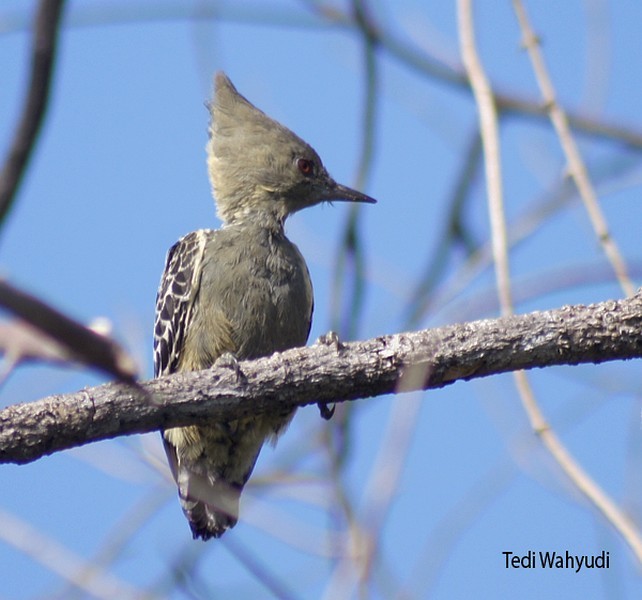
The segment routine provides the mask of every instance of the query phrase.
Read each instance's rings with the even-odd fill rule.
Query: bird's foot
[[[316,340],[315,344],[323,345],[333,347],[338,352],[343,348],[343,344],[341,343],[337,333],[333,331],[329,331],[328,333],[321,336]],[[321,417],[326,420],[330,420],[335,412],[336,406],[332,403],[325,403],[319,402],[317,405],[319,409]]]
[[[315,345],[322,345],[334,347],[337,351],[341,350],[344,346],[341,342],[337,333],[333,331],[329,331],[329,332],[321,336],[316,340]]]
[[[234,374],[237,384],[243,384],[247,382],[247,379],[241,368],[238,360],[231,352],[225,352],[216,360],[213,366],[231,370]]]
[[[320,412],[320,416],[325,420],[330,420],[333,416],[335,412],[336,406],[334,403],[326,403],[318,402],[317,405]]]

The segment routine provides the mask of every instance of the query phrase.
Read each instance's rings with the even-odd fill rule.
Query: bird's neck
[[[284,224],[287,214],[281,214],[275,210],[265,209],[254,206],[250,206],[230,213],[219,214],[223,221],[223,226],[229,226],[248,227],[253,228],[257,227],[268,230],[276,234],[284,235]]]

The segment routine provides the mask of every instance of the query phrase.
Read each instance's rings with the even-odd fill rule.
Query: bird
[[[210,114],[209,137],[206,148],[208,172],[221,228],[189,232],[169,249],[157,295],[154,329],[154,376],[159,377],[176,372],[207,369],[224,355],[236,361],[254,359],[306,344],[311,325],[314,302],[312,285],[307,266],[297,246],[286,237],[284,227],[288,215],[323,202],[340,201],[375,203],[374,198],[336,182],[328,173],[316,151],[286,127],[266,115],[242,96],[223,72],[216,73],[214,97],[208,105]],[[218,538],[238,522],[240,495],[252,472],[264,442],[275,441],[292,419],[295,409],[287,408],[230,420],[204,419],[194,425],[164,429],[161,433],[170,468],[178,489],[179,500],[194,539]]]

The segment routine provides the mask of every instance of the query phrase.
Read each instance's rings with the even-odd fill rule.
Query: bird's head
[[[220,71],[216,77],[214,101],[209,106],[211,115],[210,138],[207,146],[209,174],[221,219],[228,223],[259,215],[274,216],[281,224],[289,214],[324,201],[376,202],[372,198],[346,186],[336,183],[329,175],[315,150],[291,131],[256,108],[239,93],[225,74]]]

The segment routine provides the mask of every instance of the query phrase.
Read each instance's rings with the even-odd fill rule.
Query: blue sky
[[[218,226],[205,167],[208,99],[215,70],[224,69],[244,96],[313,145],[336,180],[354,186],[359,160],[363,95],[362,45],[353,32],[327,25],[298,1],[228,3],[70,2],[67,7],[48,118],[14,209],[0,234],[0,273],[83,322],[104,315],[139,362],[145,378],[151,377],[151,337],[155,293],[168,247],[189,230]],[[372,476],[381,447],[392,457],[386,434],[392,423],[409,448],[382,535],[381,560],[367,597],[395,597],[393,590],[406,589],[408,598],[510,597],[636,598],[642,586],[632,553],[561,476],[530,433],[511,375],[464,383],[424,394],[357,402],[344,481],[360,520],[373,499]],[[299,478],[319,476],[324,460],[306,452],[326,425],[312,408],[301,410],[276,449],[265,448],[242,507],[242,522],[219,542],[192,543],[164,463],[159,435],[136,436],[100,443],[52,456],[29,465],[0,468],[1,520],[9,532],[9,514],[86,561],[97,556],[115,533],[131,528],[131,512],[156,507],[107,570],[119,580],[140,590],[152,586],[161,596],[172,565],[197,560],[198,580],[187,590],[173,589],[171,598],[207,597],[204,587],[224,597],[271,597],[237,556],[245,547],[298,598],[330,597],[337,564],[314,553],[323,546],[327,517],[319,507],[331,496],[324,485],[261,485],[277,470],[298,461],[288,472]],[[402,330],[412,290],[439,242],[450,197],[477,114],[469,94],[422,75],[382,51],[378,53],[380,82],[373,162],[364,190],[380,202],[362,209],[360,225],[367,265],[367,284],[359,338]],[[578,112],[641,131],[642,57],[639,35],[642,6],[633,0],[609,3],[572,1],[527,3],[562,103]],[[539,370],[530,377],[540,404],[563,440],[599,484],[640,523],[640,464],[641,436],[639,364],[632,362]],[[575,198],[559,208],[510,253],[519,313],[621,297],[580,202]],[[511,117],[501,127],[508,230],[559,187],[564,164],[557,137],[541,122]],[[617,142],[578,137],[610,227],[640,284],[640,155]],[[307,259],[315,289],[316,308],[311,340],[330,329],[331,279],[348,206],[337,203],[304,211],[291,219],[286,230]],[[481,57],[492,80],[501,89],[537,101],[538,93],[509,3],[478,2],[476,20]],[[373,14],[408,44],[459,66],[455,3],[373,2]],[[0,149],[5,152],[21,105],[28,62],[28,25],[34,2],[5,1],[0,8]],[[422,327],[498,315],[489,264],[458,291],[464,255],[456,252]],[[32,598],[57,592],[67,597],[66,581],[16,545],[0,540],[0,598]],[[81,371],[25,366],[2,389],[2,406],[102,383],[102,377]],[[505,569],[502,552],[610,553],[611,569],[580,572]],[[489,233],[483,177],[478,176],[463,214],[475,240],[483,244]],[[219,6],[219,19],[189,19],[201,6]],[[551,285],[546,294],[535,292],[543,282]]]

